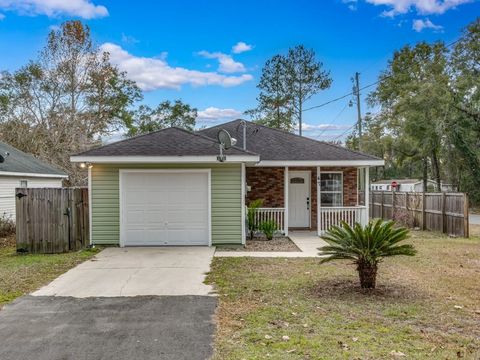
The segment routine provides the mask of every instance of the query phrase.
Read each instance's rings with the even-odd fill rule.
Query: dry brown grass
[[[369,291],[360,289],[354,267],[346,261],[320,265],[317,259],[285,259],[215,258],[208,280],[215,283],[219,292],[218,325],[216,359],[377,359],[392,358],[396,352],[404,353],[408,358],[423,359],[480,359],[480,238],[451,238],[429,232],[412,232],[411,241],[418,250],[418,256],[390,258],[380,265],[377,290]],[[289,340],[281,340],[285,334]]]

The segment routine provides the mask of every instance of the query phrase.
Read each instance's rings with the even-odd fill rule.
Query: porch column
[[[366,209],[365,214],[365,226],[368,222],[370,217],[369,214],[370,208],[369,189],[370,185],[369,176],[369,167],[366,167],[365,170],[365,205]]]
[[[285,166],[284,171],[284,230],[285,236],[288,236],[288,190],[289,178],[288,180],[289,175],[288,166]]]
[[[317,166],[317,193],[317,235],[320,236],[321,234],[321,221],[320,217],[321,213],[321,185],[321,170],[320,166]]]
[[[242,163],[241,166],[241,220],[242,225],[241,229],[242,243],[244,246],[246,242],[246,220],[245,216],[246,208],[245,204],[246,190],[246,172],[245,163]]]

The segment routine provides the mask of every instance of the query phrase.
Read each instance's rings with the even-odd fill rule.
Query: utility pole
[[[358,146],[360,150],[361,148],[362,128],[361,108],[360,101],[360,97],[359,72],[355,72],[355,89],[357,108],[357,117],[358,137]]]

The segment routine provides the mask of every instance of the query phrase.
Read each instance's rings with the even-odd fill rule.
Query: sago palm
[[[384,221],[380,219],[369,222],[364,228],[358,222],[352,227],[345,222],[341,222],[341,226],[333,226],[321,237],[329,244],[320,248],[320,255],[328,256],[321,259],[321,263],[339,259],[347,259],[352,260],[356,264],[362,288],[375,288],[378,264],[386,257],[401,255],[413,256],[417,253],[412,245],[408,244],[399,245],[399,243],[407,238],[409,231],[403,227],[395,227],[395,221]]]

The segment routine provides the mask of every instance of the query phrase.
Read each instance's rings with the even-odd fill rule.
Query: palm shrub
[[[327,255],[327,257],[322,258],[321,263],[339,259],[350,259],[356,264],[361,286],[363,288],[375,288],[378,264],[386,257],[401,255],[413,256],[417,253],[412,245],[408,244],[399,245],[399,243],[407,238],[409,231],[403,227],[395,227],[395,221],[385,221],[381,219],[371,221],[364,227],[357,222],[352,228],[346,222],[342,222],[340,226],[333,226],[321,237],[329,244],[320,248],[320,255]]]
[[[251,201],[249,205],[248,204],[247,216],[248,228],[250,236],[250,239],[253,239],[254,233],[257,229],[258,231],[257,225],[255,220],[256,216],[257,209],[261,207],[263,204],[263,199],[257,199],[252,201]]]
[[[265,235],[268,241],[273,239],[274,232],[277,230],[278,227],[276,222],[272,220],[268,220],[263,222],[259,225],[260,229]]]

